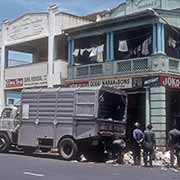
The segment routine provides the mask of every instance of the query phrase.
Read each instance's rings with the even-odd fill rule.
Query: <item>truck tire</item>
[[[7,135],[4,133],[0,133],[0,153],[5,153],[9,151],[10,141],[8,135]]]
[[[78,153],[78,149],[77,145],[73,139],[69,137],[65,137],[67,138],[64,138],[59,142],[58,147],[59,154],[62,159],[67,160],[72,160],[77,158]]]

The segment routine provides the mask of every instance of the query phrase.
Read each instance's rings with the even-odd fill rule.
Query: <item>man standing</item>
[[[144,135],[142,131],[140,129],[140,124],[137,122],[134,124],[135,128],[133,131],[133,148],[132,152],[133,150],[133,154],[134,164],[136,165],[140,165],[141,163],[141,144],[143,141]]]
[[[174,165],[174,156],[178,157],[177,158],[177,166],[180,167],[180,132],[178,129],[177,131],[176,124],[174,124],[173,127],[173,129],[169,131],[168,136],[169,145],[170,149],[170,153],[171,167],[175,166]]]
[[[149,165],[152,166],[152,162],[153,158],[154,150],[156,146],[155,134],[152,130],[152,126],[150,123],[147,127],[147,130],[144,131],[144,135],[143,148],[143,155],[144,165],[147,166],[148,161],[149,163]],[[149,158],[149,162],[148,160]]]

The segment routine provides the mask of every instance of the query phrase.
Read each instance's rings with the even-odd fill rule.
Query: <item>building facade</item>
[[[109,17],[100,21],[83,26],[64,30],[68,35],[69,39],[68,69],[68,79],[64,84],[69,87],[107,85],[123,89],[128,93],[128,128],[127,133],[130,143],[132,139],[131,134],[134,122],[140,122],[143,128],[150,123],[153,125],[157,140],[158,146],[164,147],[167,141],[167,133],[175,121],[180,129],[180,111],[178,107],[180,100],[180,93],[179,89],[180,85],[180,65],[179,67],[180,52],[179,45],[180,25],[179,21],[180,17],[179,10],[168,10],[170,1],[151,1],[135,0],[121,5],[109,13]],[[120,9],[125,6],[124,14]],[[162,8],[160,9],[153,9],[149,7]],[[166,6],[166,9],[161,9]],[[129,7],[131,7],[131,13],[130,11]]]
[[[180,10],[176,7],[180,7],[180,1],[174,0],[128,0],[111,10],[93,14],[83,17],[75,16],[67,13],[59,12],[56,6],[51,6],[47,13],[32,13],[26,14],[10,22],[6,20],[2,23],[2,28],[0,32],[0,57],[1,61],[0,76],[0,112],[6,104],[18,104],[21,97],[21,90],[24,88],[64,86],[70,87],[87,86],[97,86],[101,85],[112,86],[125,90],[128,94],[128,128],[127,132],[129,142],[131,142],[131,134],[134,122],[139,121],[144,129],[150,122],[154,127],[158,146],[165,146],[167,139],[167,133],[176,119],[177,126],[180,128],[180,111],[178,107],[180,103],[180,47],[179,43],[180,29]],[[21,58],[18,57],[20,52]]]
[[[6,19],[2,24],[2,28],[0,32],[0,56],[1,62],[0,77],[0,112],[6,104],[19,104],[21,91],[24,88],[45,87],[62,86],[63,82],[67,77],[67,36],[62,33],[62,29],[90,23],[90,21],[82,17],[77,16],[62,12],[59,12],[57,6],[53,5],[49,9],[47,13],[29,13],[17,18],[14,21],[10,22]]]

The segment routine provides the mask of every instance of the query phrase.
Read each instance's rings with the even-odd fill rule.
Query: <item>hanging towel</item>
[[[128,52],[128,48],[127,41],[125,40],[121,40],[123,41],[119,41],[119,44],[118,51],[124,52]]]
[[[79,49],[75,49],[73,52],[73,56],[77,57],[79,54]]]

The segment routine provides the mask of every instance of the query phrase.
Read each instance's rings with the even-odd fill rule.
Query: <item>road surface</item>
[[[161,169],[160,167],[150,168],[122,165],[114,166],[116,165],[102,163],[96,164],[98,163],[88,163],[70,162],[62,161],[52,157],[26,156],[19,154],[9,153],[11,154],[0,154],[0,180],[60,180],[180,180],[180,172],[176,172],[171,169],[165,170]]]

